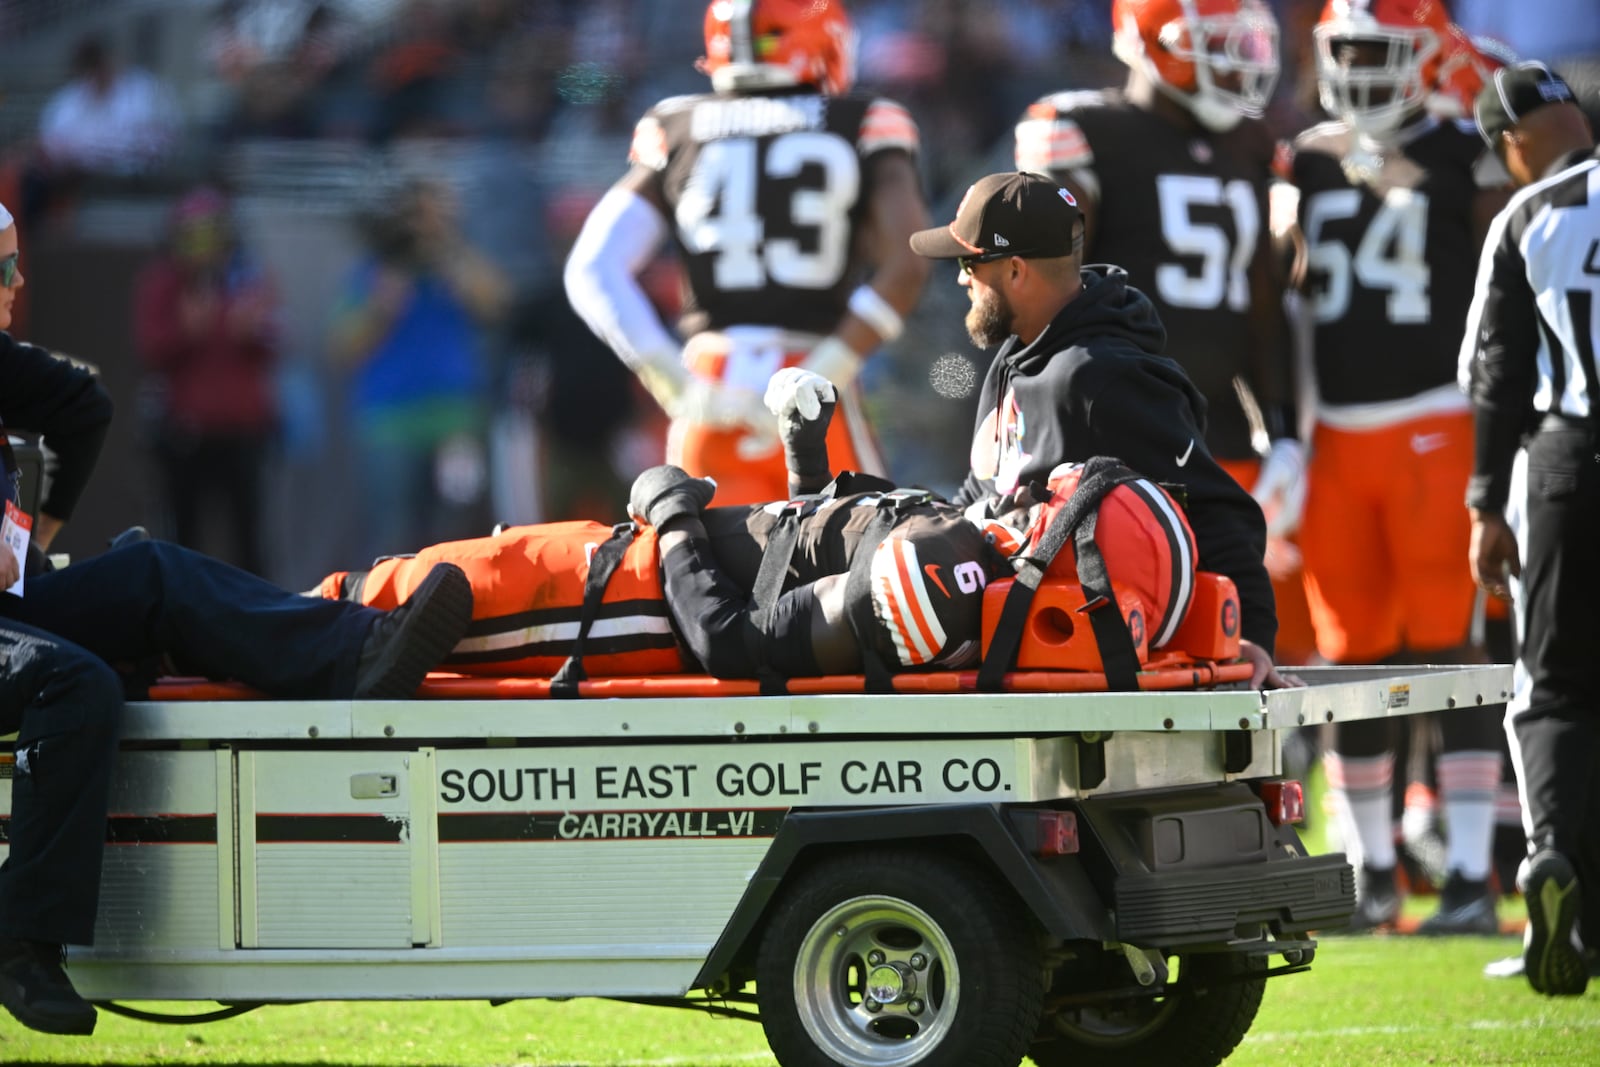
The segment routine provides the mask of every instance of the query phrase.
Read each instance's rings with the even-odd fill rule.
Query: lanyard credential
[[[25,569],[32,522],[32,517],[21,507],[21,471],[3,424],[0,422],[0,463],[4,464],[6,496],[3,519],[0,519],[0,551],[11,550],[17,561],[19,578],[5,591],[21,597],[24,583],[21,576]]]

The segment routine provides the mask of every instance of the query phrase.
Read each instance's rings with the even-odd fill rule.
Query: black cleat
[[[1585,991],[1590,976],[1587,961],[1572,939],[1573,928],[1581,911],[1581,893],[1576,874],[1570,862],[1564,855],[1551,849],[1541,849],[1531,858],[1524,893],[1527,908],[1528,924],[1523,954],[1524,974],[1533,990],[1549,996],[1577,996]]]
[[[61,945],[16,939],[0,939],[0,1002],[19,1022],[36,1031],[61,1035],[91,1035],[97,1022],[96,1008],[80,997],[69,981],[62,967],[64,953]]]
[[[413,696],[426,675],[445,659],[465,632],[471,620],[473,601],[470,583],[464,572],[452,563],[437,563],[407,600],[377,620],[361,649],[353,695],[356,699],[405,699]]]
[[[1375,869],[1362,866],[1357,872],[1357,906],[1348,923],[1333,932],[1354,933],[1368,933],[1384,928],[1393,928],[1399,916],[1401,908],[1401,896],[1398,890],[1395,868]]]
[[[1466,879],[1459,871],[1451,871],[1440,894],[1440,903],[1437,912],[1420,923],[1417,932],[1423,935],[1470,935],[1493,936],[1500,932],[1492,888],[1487,880],[1474,881]]]

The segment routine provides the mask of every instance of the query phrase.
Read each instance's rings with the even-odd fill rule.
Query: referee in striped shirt
[[[1530,919],[1523,952],[1524,974],[1534,990],[1547,995],[1579,995],[1585,990],[1593,963],[1573,934],[1580,925],[1592,950],[1600,944],[1600,407],[1595,352],[1600,346],[1600,159],[1588,124],[1566,84],[1541,63],[1499,69],[1477,98],[1475,112],[1480,131],[1521,189],[1495,219],[1487,235],[1463,342],[1476,421],[1476,460],[1466,499],[1472,517],[1471,564],[1476,580],[1493,595],[1506,596],[1508,575],[1521,574],[1521,657],[1533,683],[1525,705],[1511,705],[1511,735],[1532,851],[1522,879]],[[1504,518],[1514,455],[1525,443],[1528,453],[1526,516],[1520,544]]]

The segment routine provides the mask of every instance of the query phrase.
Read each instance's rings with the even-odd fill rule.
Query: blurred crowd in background
[[[111,445],[73,524],[57,544],[85,555],[134,522],[298,588],[329,571],[508,522],[620,517],[631,477],[661,459],[663,420],[631,376],[566,306],[559,266],[589,207],[624,170],[633,121],[660,97],[707,88],[698,71],[705,0],[6,0],[0,7],[0,193],[21,221],[29,281],[13,333],[97,365],[119,406]],[[1012,125],[1026,104],[1050,89],[1121,85],[1126,71],[1111,55],[1108,0],[850,0],[861,47],[859,85],[905,102],[923,130],[925,189],[939,218],[977,175],[1011,167]],[[961,290],[936,273],[906,333],[864,379],[893,475],[947,491],[961,474],[979,363],[961,328]],[[1590,0],[1569,3],[1579,22],[1522,5],[1516,26],[1502,0],[1457,0],[1455,16],[1469,31],[1494,33],[1525,54],[1579,60],[1574,82],[1591,88],[1600,27]],[[1268,121],[1284,137],[1318,117],[1308,53],[1320,0],[1278,0],[1283,72]],[[673,263],[659,263],[649,290],[670,319],[678,295]]]

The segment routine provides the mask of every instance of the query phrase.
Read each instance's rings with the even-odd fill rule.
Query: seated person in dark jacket
[[[471,615],[471,588],[455,566],[435,567],[403,608],[392,612],[299,597],[219,561],[170,544],[142,541],[23,580],[17,551],[31,521],[21,509],[15,461],[4,448],[7,544],[0,549],[0,659],[0,735],[16,733],[7,860],[0,868],[0,1004],[28,1027],[52,1033],[87,1034],[95,1028],[96,1010],[76,993],[61,967],[62,945],[93,943],[109,786],[125,683],[109,665],[171,657],[184,671],[241,681],[278,698],[393,699],[408,697],[461,635]],[[71,514],[100,450],[112,412],[109,398],[92,373],[0,332],[0,436],[6,426],[40,433],[53,474],[31,533],[33,543],[47,545]],[[0,206],[0,331],[9,327],[15,291],[22,285],[16,225]]]
[[[1156,482],[1184,486],[1188,517],[1198,543],[1200,570],[1223,573],[1235,582],[1242,606],[1242,654],[1254,665],[1252,688],[1292,685],[1278,674],[1271,662],[1277,625],[1272,588],[1263,563],[1265,524],[1259,505],[1214,461],[1204,442],[1205,402],[1178,363],[1161,355],[1167,336],[1152,304],[1116,266],[1081,266],[1084,221],[1070,193],[1045,177],[1025,172],[986,176],[968,190],[952,223],[914,234],[911,247],[923,256],[956,261],[971,303],[965,322],[975,346],[998,346],[981,391],[971,453],[971,470],[955,501],[965,505],[1000,496],[1048,474],[1057,464],[1113,455]]]

